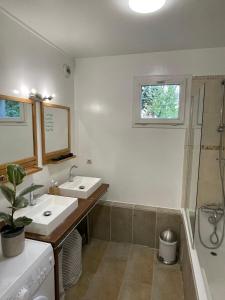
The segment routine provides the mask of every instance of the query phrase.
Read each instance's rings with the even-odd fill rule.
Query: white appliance
[[[9,258],[4,258],[0,249],[0,300],[55,300],[54,275],[54,256],[52,247],[50,244],[26,239],[24,252],[17,257]]]

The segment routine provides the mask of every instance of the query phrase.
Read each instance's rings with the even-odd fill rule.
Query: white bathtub
[[[195,247],[197,251],[198,256],[207,293],[208,299],[213,300],[225,300],[225,239],[222,244],[219,248],[214,250],[205,248],[201,243],[199,238],[198,227],[198,222],[195,227]],[[213,232],[213,227],[208,221],[208,215],[201,212],[201,223],[200,221],[202,239],[209,245],[209,234]],[[218,230],[219,238],[221,239],[222,230],[223,222],[223,217],[218,224]]]
[[[182,213],[184,224],[187,241],[189,253],[193,271],[194,278],[196,285],[196,289],[198,296],[199,300],[218,300],[220,300],[216,298],[214,299],[211,297],[211,294],[208,282],[205,276],[205,272],[204,271],[201,267],[200,262],[196,248],[192,248],[192,239],[189,232],[189,228],[190,224],[186,214],[185,209],[182,209]],[[207,254],[205,253],[203,254],[207,256]],[[210,251],[206,251],[204,252],[209,252]],[[225,286],[225,282],[224,280],[224,284]]]

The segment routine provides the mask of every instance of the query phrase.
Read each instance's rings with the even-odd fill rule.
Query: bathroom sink
[[[66,182],[59,186],[60,194],[64,196],[81,198],[86,199],[99,187],[101,186],[102,180],[101,178],[87,177],[79,176],[75,176],[77,177],[74,177],[72,182]]]
[[[36,199],[37,203],[35,206],[28,206],[25,208],[18,210],[15,214],[15,218],[25,216],[30,218],[34,221],[26,227],[26,231],[43,235],[48,235],[64,221],[78,206],[78,199],[54,195],[45,194],[40,197]]]

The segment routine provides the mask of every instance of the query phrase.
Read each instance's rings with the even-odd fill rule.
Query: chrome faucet
[[[34,193],[34,191],[31,191],[29,194],[29,206],[35,206],[37,203],[37,199],[42,195],[38,193]],[[32,183],[31,186],[33,186],[36,184]],[[41,187],[42,187],[42,185],[38,186]],[[38,187],[37,185],[36,187]]]
[[[29,198],[29,206],[33,206],[36,205],[36,201],[35,200],[33,190],[31,193],[30,191]],[[31,185],[32,186],[34,186],[33,182]]]
[[[72,165],[69,172],[69,182],[73,182],[74,175],[73,177],[72,173],[72,170],[78,168],[78,166],[74,165]]]

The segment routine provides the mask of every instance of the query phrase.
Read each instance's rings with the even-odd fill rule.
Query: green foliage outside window
[[[179,115],[179,101],[180,85],[143,85],[141,92],[141,118],[150,118],[171,119],[178,119]]]
[[[5,116],[8,117],[12,117],[16,118],[20,117],[20,103],[15,101],[10,101],[6,100],[5,103]]]

